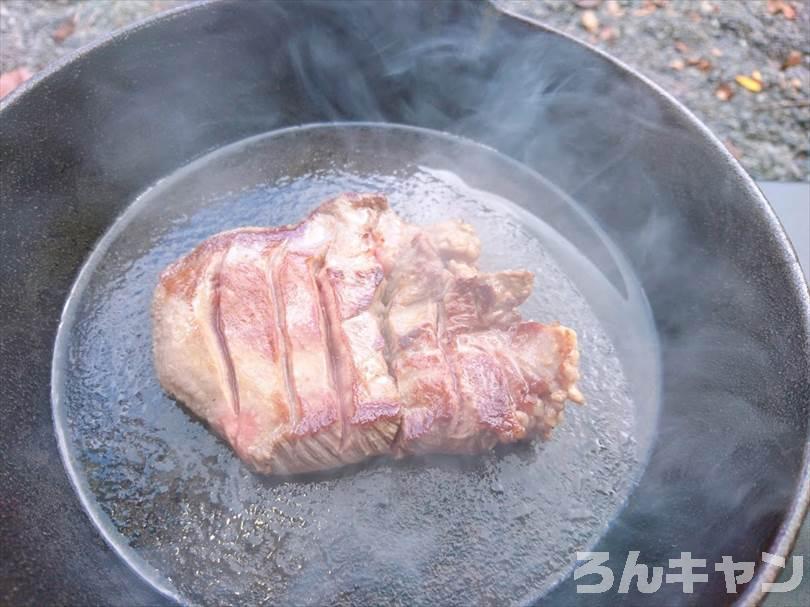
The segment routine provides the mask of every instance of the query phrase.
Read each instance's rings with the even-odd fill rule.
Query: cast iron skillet
[[[661,348],[662,405],[657,436],[644,477],[596,548],[612,552],[611,567],[619,573],[628,550],[640,550],[645,563],[662,566],[686,549],[711,563],[730,553],[737,559],[760,562],[761,552],[788,555],[808,504],[808,406],[810,402],[810,304],[796,256],[768,205],[750,179],[711,134],[680,105],[648,81],[609,58],[558,33],[479,3],[307,2],[294,4],[211,2],[168,13],[98,43],[29,82],[0,106],[1,299],[3,456],[2,589],[4,602],[78,604],[158,604],[168,602],[114,557],[80,507],[59,458],[52,426],[49,383],[54,338],[67,292],[96,241],[132,199],[162,177],[208,151],[258,133],[312,122],[363,121],[403,123],[458,134],[491,146],[546,176],[587,210],[627,257],[650,302]],[[611,602],[713,604],[731,602],[721,577],[710,571],[710,579],[689,596],[670,584],[651,597],[611,594]],[[570,576],[543,598],[544,604],[601,604],[605,596],[577,594]],[[759,603],[761,582],[772,579],[778,570],[760,565],[739,603]]]

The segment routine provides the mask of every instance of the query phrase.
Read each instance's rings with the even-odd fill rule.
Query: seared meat
[[[531,293],[533,276],[525,270],[481,274],[475,266],[481,247],[472,227],[456,220],[422,228],[400,220],[382,196],[346,194],[325,203],[298,225],[275,228],[243,228],[214,235],[162,273],[153,301],[154,345],[157,372],[163,387],[226,439],[243,460],[265,473],[289,473],[325,469],[379,455],[442,452],[473,452],[535,436],[546,436],[561,419],[565,400],[583,401],[576,387],[578,356],[575,332],[564,327],[523,321],[516,309]]]

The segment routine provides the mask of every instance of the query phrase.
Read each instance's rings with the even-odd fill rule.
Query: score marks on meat
[[[578,354],[575,331],[558,325],[522,320],[517,308],[532,292],[533,275],[525,269],[483,274],[476,266],[481,246],[472,226],[458,220],[422,227],[407,223],[395,214],[381,194],[344,194],[324,203],[298,225],[278,227],[247,227],[216,234],[162,272],[153,300],[154,356],[161,385],[228,441],[241,458],[259,472],[283,474],[327,469],[383,454],[399,457],[417,453],[474,453],[504,443],[547,435],[562,420],[565,401],[583,402],[578,387]]]

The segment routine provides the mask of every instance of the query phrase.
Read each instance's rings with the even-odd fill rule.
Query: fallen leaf
[[[27,67],[20,67],[13,70],[0,74],[0,98],[2,98],[9,94],[21,84],[30,78],[32,74]]]
[[[605,9],[609,15],[615,17],[619,17],[623,16],[625,11],[618,2],[617,0],[607,0],[605,5]]]
[[[76,26],[75,15],[64,19],[50,35],[55,42],[60,44],[74,33]]]
[[[742,157],[742,151],[729,140],[726,140],[723,142],[726,148],[732,155],[735,159],[740,160]]]
[[[619,36],[618,31],[612,27],[608,26],[603,28],[599,35],[599,37],[602,41],[610,43],[616,40]]]
[[[715,47],[716,48],[712,48],[710,52],[715,57],[720,57],[724,54],[723,53],[720,49]]]
[[[781,67],[782,70],[785,70],[791,67],[801,64],[802,58],[802,53],[797,50],[791,50],[783,63]]]
[[[802,87],[802,83],[800,79],[796,77],[792,78],[790,82],[792,87],[795,89],[799,89]]]
[[[679,53],[683,54],[687,54],[690,50],[688,46],[682,41],[679,40],[674,43],[675,48]]]
[[[741,86],[750,92],[757,93],[761,92],[763,87],[762,82],[748,76],[743,75],[739,75],[735,77],[735,81]]]
[[[581,23],[584,29],[591,33],[595,33],[599,28],[599,21],[595,13],[591,10],[587,10],[582,13],[581,19]]]
[[[796,16],[796,11],[793,5],[785,0],[768,0],[766,6],[767,12],[772,15],[780,13],[788,20],[795,20]]]
[[[721,83],[715,91],[715,96],[720,100],[725,102],[730,100],[734,95],[734,91],[731,86],[727,83]]]
[[[590,9],[598,7],[601,3],[601,0],[574,0],[574,4],[579,8]]]
[[[670,67],[675,70],[679,71],[683,70],[685,66],[685,62],[681,59],[675,59],[670,63]]]
[[[712,68],[712,63],[708,60],[704,58],[696,56],[694,56],[687,59],[687,65],[696,67],[702,71],[708,71]]]
[[[760,83],[760,84],[763,83],[762,73],[758,70],[753,70],[751,74],[752,79],[753,79]]]

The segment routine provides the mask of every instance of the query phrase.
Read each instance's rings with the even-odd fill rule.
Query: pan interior
[[[576,551],[586,549],[600,537],[624,502],[643,468],[657,418],[659,373],[657,343],[647,303],[632,273],[588,216],[541,177],[493,150],[442,133],[387,125],[315,125],[265,134],[223,148],[168,176],[138,198],[99,243],[80,274],[64,313],[55,350],[53,378],[55,424],[65,463],[85,507],[109,543],[144,577],[164,592],[188,604],[467,604],[470,595],[492,604],[534,601],[571,571]],[[544,321],[558,320],[579,332],[585,407],[569,406],[567,416],[550,441],[523,444],[475,457],[424,457],[397,462],[381,459],[329,473],[289,478],[261,477],[249,472],[223,443],[163,394],[153,371],[149,310],[152,292],[161,269],[211,234],[237,226],[295,223],[324,198],[345,191],[384,191],[399,214],[420,224],[458,216],[474,224],[483,242],[482,265],[487,269],[528,268],[536,273],[536,291],[523,308],[526,317]]]

